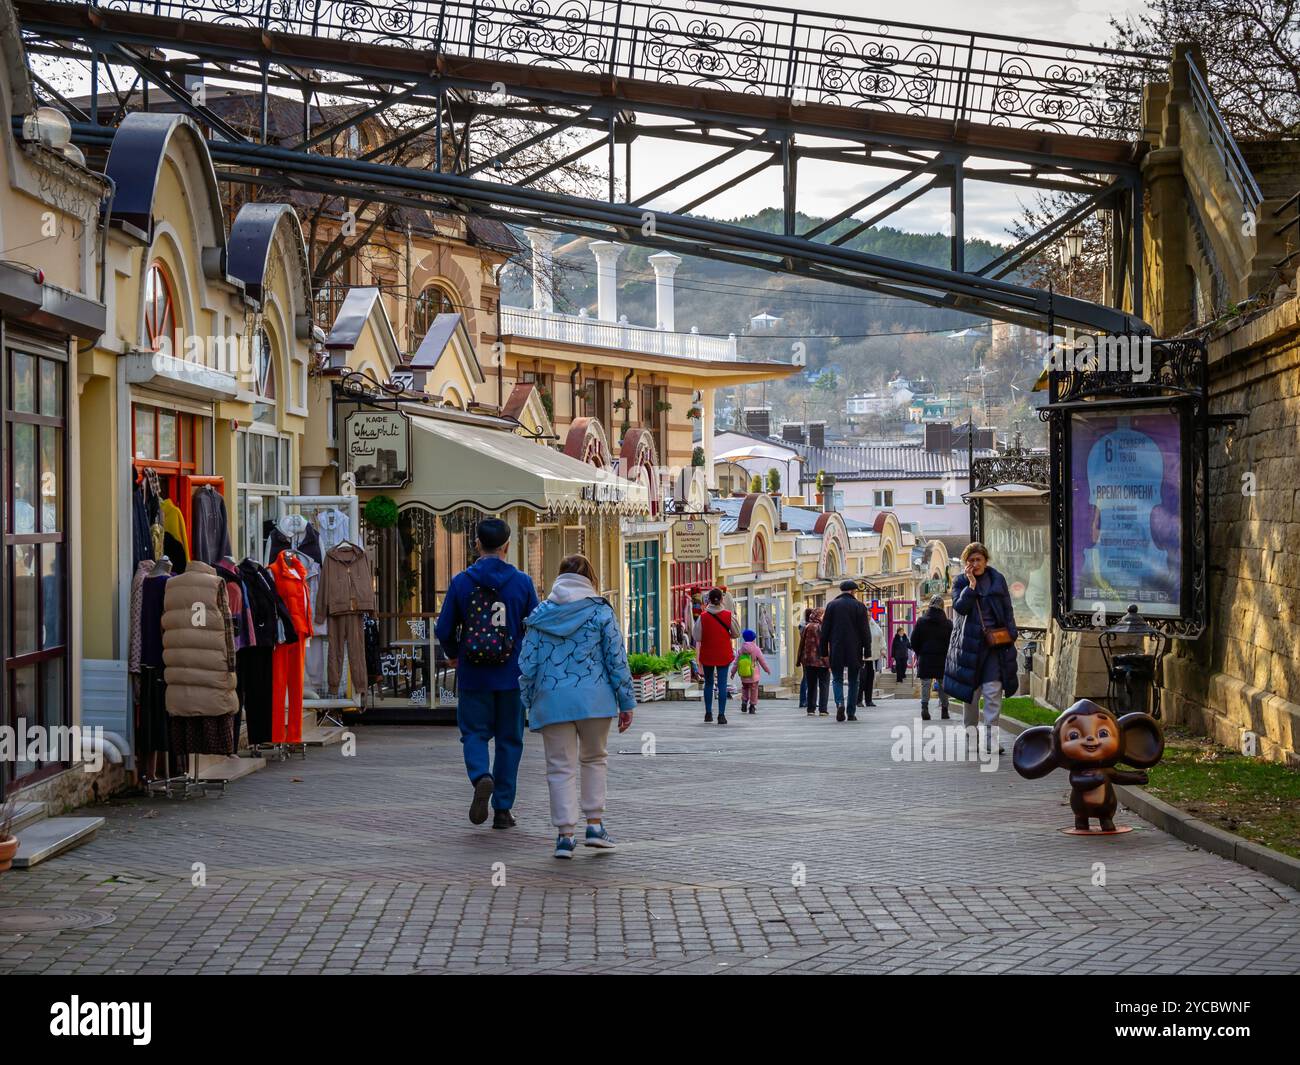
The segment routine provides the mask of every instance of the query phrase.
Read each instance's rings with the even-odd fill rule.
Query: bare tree
[[[1148,12],[1110,20],[1115,34],[1113,47],[1169,54],[1176,43],[1191,42],[1198,46],[1203,58],[1209,84],[1230,131],[1239,138],[1272,138],[1300,134],[1300,0],[1152,0]]]

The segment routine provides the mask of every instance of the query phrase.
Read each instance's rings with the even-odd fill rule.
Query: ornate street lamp
[[[1167,649],[1168,641],[1166,636],[1151,626],[1138,612],[1136,605],[1130,605],[1122,619],[1102,632],[1099,641],[1109,680],[1107,698],[1108,706],[1118,715],[1135,711],[1148,713],[1155,718],[1160,718],[1159,692],[1154,683],[1156,666]],[[1116,652],[1116,641],[1124,641],[1124,646],[1132,646],[1131,641],[1143,641],[1153,638],[1156,642],[1154,654],[1137,651]]]

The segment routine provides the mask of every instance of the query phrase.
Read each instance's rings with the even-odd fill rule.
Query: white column
[[[556,235],[549,231],[537,228],[529,228],[524,231],[532,250],[532,261],[531,265],[533,284],[532,308],[536,311],[551,313],[554,309],[553,272],[553,258],[552,251]]]
[[[682,261],[680,257],[668,252],[661,252],[650,256],[648,260],[654,269],[656,277],[656,301],[657,329],[675,332],[674,283],[674,277],[676,270]]]
[[[703,414],[701,421],[701,442],[704,454],[706,485],[711,490],[716,488],[716,480],[714,466],[714,442],[715,396],[713,387],[701,388],[701,403]]]
[[[600,320],[613,322],[617,321],[617,260],[624,246],[613,241],[592,241],[589,246],[597,262],[598,316]]]

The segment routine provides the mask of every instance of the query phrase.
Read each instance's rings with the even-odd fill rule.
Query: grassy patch
[[[1148,792],[1209,824],[1294,857],[1300,857],[1300,772],[1281,764],[1252,758],[1177,727],[1165,727],[1166,748],[1161,763],[1149,770]],[[1058,713],[1028,697],[1014,697],[1003,701],[1003,713],[1029,725],[1052,724]]]
[[[1279,763],[1248,757],[1181,729],[1166,727],[1166,750],[1161,763],[1149,770],[1150,782],[1147,791],[1210,824],[1289,855],[1300,858],[1300,772]]]
[[[1056,711],[1037,703],[1032,697],[1018,696],[1004,699],[1002,706],[1002,713],[1028,725],[1052,724],[1056,719],[1058,715]]]

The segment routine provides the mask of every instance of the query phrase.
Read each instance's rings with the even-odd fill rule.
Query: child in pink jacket
[[[772,673],[766,660],[756,641],[756,633],[750,629],[745,629],[742,633],[742,643],[731,670],[731,676],[735,677],[740,670],[745,656],[749,656],[750,675],[746,676],[741,673],[742,691],[742,701],[741,712],[756,713],[759,693],[759,667],[771,677]]]

